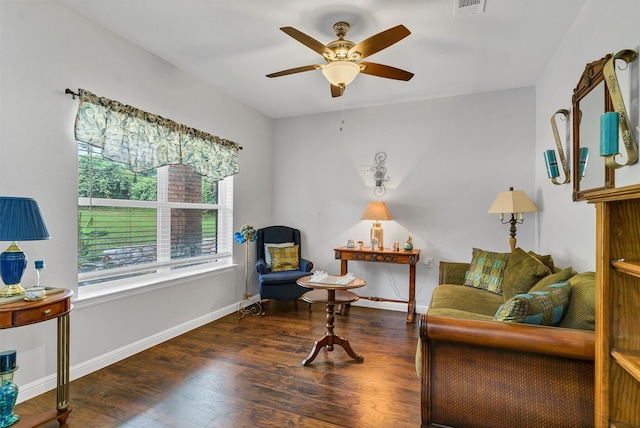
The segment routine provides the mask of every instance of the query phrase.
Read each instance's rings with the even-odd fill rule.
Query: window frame
[[[82,207],[93,206],[149,208],[156,208],[156,233],[157,257],[156,262],[88,272],[78,272],[78,291],[85,290],[87,294],[92,294],[139,287],[166,281],[168,277],[175,278],[187,277],[232,266],[233,236],[233,175],[218,181],[218,193],[217,204],[182,202],[168,202],[169,166],[164,166],[157,169],[157,201],[150,201],[79,197],[76,212]],[[217,231],[216,238],[217,252],[214,254],[171,260],[171,221],[171,208],[217,210]],[[104,279],[100,282],[86,284],[87,281]],[[141,275],[137,274],[146,271],[154,271]]]

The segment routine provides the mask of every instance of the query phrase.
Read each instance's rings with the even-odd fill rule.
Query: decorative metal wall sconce
[[[564,181],[560,182],[558,178],[560,175],[558,165],[555,154],[555,151],[551,149],[544,152],[544,156],[548,175],[554,185],[559,185],[568,183],[570,179],[569,169],[562,145],[557,126],[556,119],[560,113],[560,119],[564,121],[568,118],[570,112],[566,109],[560,109],[553,114],[551,118],[551,124],[558,152],[558,156],[564,173]]]
[[[374,177],[375,182],[374,195],[381,197],[386,193],[386,189],[384,183],[389,180],[386,167],[384,166],[387,154],[383,152],[378,152],[375,156],[375,160],[376,164],[375,168]]]
[[[627,156],[627,161],[623,164],[619,164],[615,159],[617,152],[617,137],[616,140],[616,150],[610,147],[603,152],[602,148],[603,141],[601,141],[601,153],[605,158],[605,163],[607,167],[615,169],[638,162],[638,149],[634,134],[630,124],[627,112],[619,86],[615,70],[615,61],[619,59],[625,61],[625,66],[634,61],[637,57],[637,53],[632,50],[622,50],[615,54],[604,66],[604,78],[607,85],[615,113],[617,113],[618,117],[619,130],[624,144]]]

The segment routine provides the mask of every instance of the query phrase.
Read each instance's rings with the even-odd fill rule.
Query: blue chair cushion
[[[269,284],[273,285],[278,284],[288,284],[295,283],[297,279],[311,274],[310,273],[298,270],[294,270],[292,271],[288,271],[274,272],[266,273],[259,275],[259,280],[261,284]]]

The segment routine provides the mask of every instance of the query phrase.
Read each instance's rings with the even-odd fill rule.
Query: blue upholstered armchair
[[[257,255],[256,270],[259,275],[259,288],[261,300],[273,299],[280,300],[296,301],[309,289],[299,286],[296,282],[297,279],[309,275],[313,267],[313,263],[305,259],[301,259],[301,245],[300,230],[284,226],[271,226],[257,230],[257,239],[256,243]],[[286,270],[273,272],[269,260],[268,249],[265,248],[265,244],[280,244],[276,247],[284,248],[283,244],[298,245],[298,250],[299,268],[296,270]]]

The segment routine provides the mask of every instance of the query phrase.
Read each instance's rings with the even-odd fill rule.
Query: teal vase
[[[18,386],[13,383],[13,376],[18,367],[16,364],[16,351],[14,350],[0,352],[0,428],[4,428],[10,426],[19,420],[19,416],[13,413],[18,393]]]
[[[13,413],[18,394],[18,386],[12,382],[13,378],[13,372],[9,373],[4,373],[0,376],[2,379],[2,383],[0,387],[0,428],[8,427],[19,420],[19,416]]]

